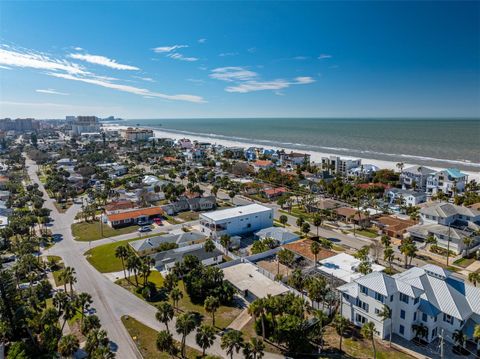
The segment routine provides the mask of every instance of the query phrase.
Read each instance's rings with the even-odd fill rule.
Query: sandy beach
[[[226,140],[215,138],[209,138],[208,136],[188,135],[188,136],[181,134],[158,129],[156,128],[151,128],[154,132],[154,136],[157,138],[171,138],[177,140],[183,138],[188,138],[193,141],[209,142],[213,144],[217,144],[225,146],[235,146],[247,148],[250,147],[263,147],[278,150],[282,149],[286,151],[300,152],[299,149],[283,148],[272,146],[261,146],[257,144],[238,141]],[[361,157],[362,163],[365,164],[371,164],[383,169],[388,169],[399,170],[396,166],[397,162],[366,158]],[[336,155],[332,153],[312,151],[301,151],[301,152],[310,154],[312,162],[320,163],[323,156]],[[474,180],[478,182],[480,181],[480,172],[468,171],[461,171],[469,175],[469,180]],[[110,124],[102,126],[107,130],[115,130],[124,129],[128,127],[128,126]],[[418,166],[418,164],[409,162],[404,162],[404,168],[412,166]],[[439,167],[429,166],[428,167],[438,171],[444,169]],[[342,158],[353,158],[353,157],[341,155]]]

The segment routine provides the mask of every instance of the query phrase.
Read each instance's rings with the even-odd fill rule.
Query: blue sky
[[[480,117],[480,2],[140,2],[0,2],[0,116],[19,117],[56,118],[78,114],[112,115],[128,118],[317,116],[322,117]]]

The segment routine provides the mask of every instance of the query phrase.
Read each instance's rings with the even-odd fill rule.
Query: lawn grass
[[[354,330],[355,335],[343,338],[342,349],[350,358],[372,358],[373,354],[371,342],[362,338]],[[384,345],[378,340],[376,340],[377,359],[387,359],[391,358],[400,359],[413,359],[413,357],[397,350],[393,348],[389,348],[388,345]],[[325,328],[324,341],[325,339],[325,349],[329,351],[334,351],[338,352],[339,342],[339,337],[334,328],[330,325]]]
[[[454,264],[459,266],[463,268],[465,268],[467,267],[476,261],[476,259],[472,257],[473,258],[461,258],[454,262]]]
[[[87,259],[99,272],[104,273],[115,272],[123,270],[121,259],[115,257],[115,251],[117,247],[124,245],[132,241],[138,240],[161,235],[166,233],[157,233],[155,234],[145,235],[141,237],[109,243],[101,245],[97,247],[91,249],[85,252]]]
[[[54,260],[56,264],[56,270],[52,271],[52,275],[54,279],[56,286],[62,286],[64,285],[64,281],[60,278],[61,274],[63,271],[64,267],[64,263],[62,262],[62,258],[59,256],[48,255],[46,256],[47,260]]]
[[[125,234],[132,233],[138,230],[138,226],[130,226],[118,229],[114,229],[106,224],[101,225],[99,221],[94,222],[85,222],[75,223],[71,225],[73,235],[77,241],[93,241],[114,236]],[[102,235],[102,226],[103,228],[103,238]]]
[[[183,212],[179,213],[176,217],[181,219],[187,222],[189,221],[193,221],[199,219],[199,214],[198,212],[190,211],[186,211],[188,212]]]
[[[258,336],[256,332],[255,331],[253,318],[251,318],[248,322],[240,331],[244,334],[244,338],[245,342],[249,342],[251,338],[255,337],[259,337],[261,340],[261,336]],[[265,347],[265,352],[273,353],[278,354],[282,354],[282,352],[281,348],[276,346],[272,344],[267,341],[264,341]]]
[[[192,303],[189,296],[184,288],[183,281],[179,281],[179,287],[183,294],[183,298],[179,302],[178,306],[180,310],[185,311],[183,312],[191,311],[200,313],[204,318],[204,323],[212,324],[211,319],[211,315],[206,312],[203,305],[199,304]],[[220,329],[224,329],[241,313],[241,309],[237,307],[233,306],[221,306],[215,314],[215,326]]]
[[[129,316],[122,316],[121,321],[132,338],[141,354],[144,359],[168,359],[172,357],[164,352],[159,352],[156,346],[157,331],[149,327]],[[186,359],[196,359],[201,357],[201,352],[188,346],[186,348]],[[180,343],[176,340],[175,342],[178,348],[180,348]]]
[[[355,233],[361,235],[365,237],[371,238],[375,238],[379,236],[378,233],[367,229],[363,230],[356,229]],[[352,231],[351,231],[352,233],[354,232]]]
[[[139,287],[135,286],[135,276],[131,276],[126,279],[124,278],[119,279],[114,283],[129,291],[134,294],[141,299],[144,300],[141,294],[136,291],[140,288],[142,288],[143,280],[142,276],[138,276]],[[157,289],[160,290],[163,286],[163,282],[164,280],[159,271],[153,270],[148,277],[147,281],[154,283]],[[159,293],[156,297],[149,300],[149,303],[156,304],[167,299],[164,294],[159,292]]]
[[[65,213],[72,204],[70,202],[60,203],[59,203],[55,201],[54,204],[56,208],[59,213]]]

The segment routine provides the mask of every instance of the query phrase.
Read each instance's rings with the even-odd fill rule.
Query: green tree
[[[183,298],[183,293],[178,287],[174,287],[170,292],[170,299],[172,300],[174,308],[177,309],[178,309],[178,304],[179,300]]]
[[[315,241],[314,240],[311,244],[310,249],[311,252],[314,256],[314,267],[316,266],[317,262],[317,256],[319,253],[321,249],[321,247],[319,243]]]
[[[265,304],[263,299],[262,298],[258,298],[251,302],[248,308],[248,313],[254,318],[254,322],[256,322],[257,318],[260,318],[261,322],[262,334],[262,338],[265,338]]]
[[[182,335],[181,342],[181,354],[183,358],[185,355],[185,343],[187,335],[191,333],[197,326],[197,322],[193,313],[188,312],[181,314],[177,317],[176,325],[176,329],[177,333]]]
[[[212,252],[214,251],[216,247],[211,238],[209,238],[205,241],[204,246],[204,248],[207,253]]]
[[[364,324],[362,328],[361,329],[361,334],[367,339],[371,341],[373,350],[373,358],[376,359],[376,348],[375,343],[374,336],[377,332],[375,328],[375,324],[373,322],[369,322],[365,324]]]
[[[298,228],[301,228],[302,226],[305,222],[304,218],[303,217],[299,217],[298,219],[297,217],[296,224]]]
[[[163,330],[165,331],[160,331],[157,335],[156,342],[156,346],[159,351],[169,354],[173,359],[178,352],[178,349],[175,344],[175,342],[171,333],[167,331]]]
[[[123,245],[118,247],[115,250],[115,256],[116,258],[120,258],[122,263],[122,267],[125,280],[127,277],[126,278],[125,264],[125,260],[127,259],[130,252],[127,246]]]
[[[313,218],[313,223],[316,228],[316,234],[318,238],[319,232],[319,227],[321,226],[322,222],[322,217],[318,215],[315,215]]]
[[[165,301],[158,304],[157,309],[158,309],[155,316],[157,320],[165,325],[166,327],[167,332],[170,333],[168,325],[169,322],[173,319],[174,315],[174,309],[171,304]]]
[[[250,342],[245,343],[243,350],[243,354],[245,359],[260,359],[264,356],[264,352],[265,346],[263,340],[260,339],[256,337],[252,337],[250,341]]]
[[[343,337],[345,334],[346,329],[348,328],[349,324],[348,320],[341,315],[342,314],[337,314],[334,319],[333,321],[333,325],[336,331],[340,338],[339,347],[340,352],[342,352],[342,345]]]
[[[221,243],[225,250],[225,255],[229,254],[228,253],[228,251],[231,241],[230,236],[226,234],[223,234],[220,239],[220,243]]]
[[[310,231],[311,230],[310,225],[308,222],[304,222],[306,223],[303,223],[301,227],[301,231],[307,236]]]
[[[288,217],[285,215],[280,215],[279,220],[279,221],[283,226],[285,229],[286,224],[288,221]]]
[[[202,349],[202,356],[205,356],[205,352],[214,342],[214,340],[216,336],[214,327],[204,324],[198,328],[195,338],[197,345],[199,345]]]
[[[211,296],[207,296],[204,302],[204,308],[206,312],[211,314],[212,318],[212,324],[215,328],[215,315],[216,311],[220,308],[220,301],[217,297]]]
[[[382,320],[384,323],[386,320],[390,320],[389,340],[389,344],[391,347],[392,339],[393,327],[392,312],[391,308],[387,305],[384,305],[382,309],[378,314],[379,316]]]
[[[79,349],[79,341],[76,336],[72,335],[73,334],[69,334],[64,336],[59,340],[58,345],[58,352],[61,356],[63,358],[69,358],[73,357],[74,353]]]
[[[225,350],[226,350],[227,355],[229,355],[231,359],[233,359],[233,356],[234,352],[238,353],[243,346],[244,344],[243,333],[237,330],[230,330],[223,335],[221,341],[221,348]]]

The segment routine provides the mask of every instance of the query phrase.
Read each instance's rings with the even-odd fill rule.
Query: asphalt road
[[[121,322],[121,317],[127,315],[136,319],[155,330],[165,329],[164,325],[158,322],[155,318],[156,309],[149,304],[112,282],[90,265],[83,254],[88,247],[88,242],[79,242],[74,240],[71,231],[71,225],[74,221],[75,216],[80,210],[80,204],[74,204],[63,214],[57,211],[52,200],[48,196],[36,173],[37,165],[27,157],[26,164],[28,173],[32,181],[38,184],[40,190],[44,193],[45,207],[52,210],[51,215],[53,222],[52,233],[62,238],[44,254],[58,255],[63,258],[65,265],[73,267],[76,272],[77,282],[74,289],[81,292],[87,292],[92,295],[94,308],[101,321],[103,328],[106,329],[114,347],[116,347],[117,358],[123,359],[142,358],[133,341]],[[222,357],[227,357],[226,353],[221,349],[219,336],[207,352]],[[194,332],[187,337],[187,345],[199,349],[195,342]],[[280,355],[265,353],[264,358],[283,358]],[[102,242],[119,240],[116,238],[108,238]],[[174,328],[175,320],[169,324],[169,328]],[[173,332],[175,339],[180,340],[180,336]],[[239,354],[233,357],[241,358]],[[118,237],[124,239],[123,235]],[[134,238],[136,234],[131,234]],[[103,243],[98,240],[98,244]]]

